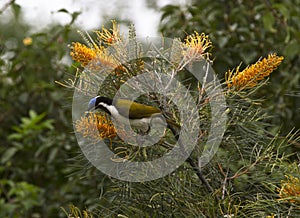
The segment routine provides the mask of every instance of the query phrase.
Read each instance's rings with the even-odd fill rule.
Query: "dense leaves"
[[[0,136],[1,140],[0,155],[0,217],[54,217],[65,216],[60,206],[66,206],[71,203],[82,203],[85,196],[91,195],[91,200],[98,195],[82,193],[80,183],[74,183],[75,178],[69,175],[77,168],[70,169],[69,159],[78,155],[78,148],[73,134],[70,110],[72,93],[67,91],[54,82],[60,80],[69,73],[73,73],[74,69],[70,67],[68,60],[68,46],[72,32],[70,28],[71,23],[64,26],[58,25],[53,25],[39,32],[33,32],[33,27],[23,22],[21,6],[12,3],[12,17],[6,17],[6,21],[0,23],[1,28],[0,39],[0,88],[0,119],[1,127]],[[84,181],[85,190],[89,191],[89,185]]]

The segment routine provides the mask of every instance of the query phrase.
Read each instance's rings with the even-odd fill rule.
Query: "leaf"
[[[54,122],[54,120],[50,119],[47,120],[42,123],[42,127],[47,129],[52,130],[54,129],[54,126],[52,125]]]
[[[47,162],[48,164],[51,163],[52,163],[56,156],[58,151],[58,148],[53,148],[50,152]]]
[[[70,14],[70,13],[67,9],[63,8],[60,9],[56,12],[60,12]]]
[[[279,10],[282,15],[283,15],[285,19],[288,19],[290,17],[290,13],[288,8],[287,8],[285,4],[279,3],[273,5],[274,8]]]
[[[295,55],[299,54],[300,50],[299,52],[300,49],[299,45],[296,40],[294,40],[290,42],[285,48],[285,49],[284,53],[286,57],[292,59]]]
[[[265,14],[262,18],[264,26],[265,29],[269,31],[274,33],[275,32],[277,31],[273,28],[273,26],[275,22],[275,20],[273,14],[270,12],[269,12]]]
[[[8,140],[12,140],[10,141],[17,140],[21,140],[23,137],[23,135],[19,133],[13,133],[8,136]]]
[[[71,24],[75,23],[74,22],[81,13],[82,12],[74,12],[70,15],[72,16],[72,19],[70,23]]]
[[[21,9],[20,5],[19,5],[14,2],[13,1],[12,7],[14,15],[16,18],[17,20],[19,18],[21,13]]]
[[[180,11],[180,7],[179,6],[171,5],[168,5],[164,6],[162,9],[161,7],[161,11],[163,11],[163,13],[160,20],[162,21],[167,17],[172,15],[176,13],[177,10]]]
[[[15,155],[18,150],[18,149],[14,147],[10,147],[12,148],[7,149],[3,154],[1,158],[1,162],[2,164],[7,162],[8,161]]]
[[[37,113],[33,110],[30,110],[29,113],[30,118],[32,118],[32,119],[36,117],[37,117]]]

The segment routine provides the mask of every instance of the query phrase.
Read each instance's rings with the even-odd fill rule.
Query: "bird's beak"
[[[87,110],[86,112],[85,110],[85,116],[88,117],[90,113],[91,113],[95,110],[95,106],[93,104],[89,104]]]
[[[96,109],[96,108],[95,104],[96,106],[96,98],[94,98],[90,100],[88,104],[88,109],[86,110],[91,111]]]
[[[89,105],[87,111],[89,112],[95,110],[95,106],[91,105]]]

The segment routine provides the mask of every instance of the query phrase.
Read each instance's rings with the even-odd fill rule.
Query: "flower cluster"
[[[230,71],[230,69],[226,74],[226,81],[228,88],[236,88],[239,90],[246,88],[250,88],[256,86],[258,82],[259,81],[270,75],[280,64],[284,58],[282,56],[278,56],[275,54],[269,54],[268,57],[258,61],[254,64],[251,65],[247,67],[242,71],[240,72],[239,68],[238,66],[234,72],[234,70]]]
[[[97,52],[94,50],[78,42],[73,42],[71,46],[71,50],[70,55],[74,61],[79,62],[80,62],[82,66],[86,66],[90,61],[94,60],[97,56]]]
[[[113,45],[112,44],[121,40],[121,37],[119,32],[119,28],[113,20],[112,22],[113,26],[111,30],[105,29],[107,28],[102,27],[102,31],[95,31],[97,38],[97,42],[100,43],[95,43],[92,39],[88,40],[87,38],[83,36],[89,46],[87,46],[78,42],[73,42],[70,47],[70,55],[74,61],[79,62],[83,67],[87,67],[91,70],[95,71],[100,70],[104,68],[112,70],[118,67],[121,64],[108,54],[107,46]]]
[[[208,35],[206,35],[203,33],[199,34],[199,33],[195,31],[194,34],[190,35],[187,36],[183,45],[185,52],[184,52],[187,59],[191,59],[191,60],[195,59],[196,60],[204,58],[208,59],[209,55],[210,55],[207,51],[212,45],[211,41],[209,40]]]
[[[110,69],[120,68],[120,61],[118,61],[114,58],[110,56],[107,50],[110,46],[115,44],[115,43],[124,41],[124,37],[120,34],[120,30],[118,26],[115,21],[112,21],[112,29],[107,29],[103,26],[101,31],[95,31],[97,38],[95,43],[90,36],[87,38],[83,36],[89,46],[87,46],[78,42],[73,42],[70,47],[70,55],[74,61],[78,62],[84,67],[88,66],[90,70],[100,70],[107,66],[109,70]],[[180,42],[180,53],[179,55],[182,62],[179,66],[185,66],[186,64],[203,58],[208,59],[209,55],[210,55],[207,51],[212,45],[207,35],[203,33],[199,34],[199,33],[195,31],[194,34],[187,36],[184,42]],[[117,46],[115,49],[119,49]]]
[[[296,203],[300,205],[300,179],[291,175],[287,176],[286,175],[286,180],[281,181],[281,187],[279,190],[279,192],[280,200],[287,201],[294,203]]]
[[[111,45],[118,42],[122,40],[123,37],[122,37],[120,33],[120,29],[119,27],[113,19],[112,24],[112,28],[109,30],[104,27],[102,27],[102,31],[95,31],[96,34],[98,38],[97,39],[98,41],[103,42],[107,45]]]
[[[108,120],[105,116],[98,114],[93,113],[89,113],[87,117],[81,117],[81,119],[76,121],[75,126],[75,130],[83,135],[83,137],[90,137],[93,139],[97,140],[100,138],[99,137],[103,139],[112,139],[116,137],[117,135],[115,128],[111,120]]]

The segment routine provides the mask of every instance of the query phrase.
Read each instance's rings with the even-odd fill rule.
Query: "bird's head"
[[[99,109],[106,110],[104,111],[110,112],[108,111],[107,111],[107,107],[104,106],[108,105],[106,106],[111,106],[113,101],[113,100],[109,98],[101,96],[97,96],[93,98],[89,101],[88,106],[88,111]]]

